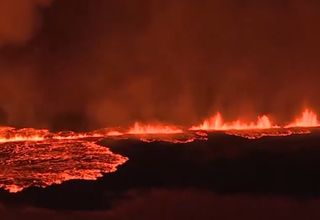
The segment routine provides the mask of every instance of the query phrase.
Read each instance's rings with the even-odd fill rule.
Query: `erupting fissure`
[[[206,131],[214,130],[218,131],[235,130],[247,130],[266,129],[277,128],[280,126],[273,125],[271,121],[268,116],[264,115],[262,116],[258,116],[257,121],[255,122],[244,122],[240,120],[237,120],[229,123],[224,121],[221,114],[217,112],[217,114],[209,119],[204,121],[201,125],[191,127],[191,130],[208,130]]]
[[[317,116],[312,110],[306,109],[300,116],[296,118],[294,122],[292,122],[287,125],[281,126],[274,124],[268,116],[264,115],[258,116],[256,122],[247,122],[239,120],[234,121],[230,122],[224,122],[222,115],[218,112],[217,114],[210,118],[206,120],[201,124],[197,126],[193,126],[190,130],[194,130],[217,131],[240,130],[256,130],[267,129],[284,128],[315,127],[319,127],[320,123]]]
[[[308,109],[306,109],[302,114],[301,116],[296,118],[294,122],[289,124],[286,126],[287,128],[298,127],[319,127],[320,125],[320,121],[319,123],[318,117],[315,113]]]
[[[105,173],[114,172],[118,166],[126,162],[128,158],[112,153],[108,148],[96,144],[104,138],[119,138],[123,139],[132,138],[138,138],[143,141],[149,142],[156,141],[162,141],[174,143],[188,143],[198,140],[207,140],[209,131],[221,131],[229,135],[234,135],[252,139],[256,139],[265,136],[288,136],[294,134],[304,134],[312,132],[309,128],[320,127],[320,123],[316,114],[307,108],[305,111],[292,122],[286,125],[280,126],[272,122],[270,118],[266,115],[258,116],[256,121],[250,122],[238,120],[229,122],[225,122],[220,112],[208,119],[199,125],[184,129],[179,126],[156,124],[157,125],[136,123],[131,127],[127,129],[111,129],[107,128],[90,132],[79,133],[67,131],[54,133],[44,129],[36,129],[30,128],[18,129],[10,127],[0,127],[0,188],[4,188],[10,192],[17,192],[31,186],[45,187],[53,184],[57,184],[70,179],[82,179],[93,180],[101,176]],[[76,167],[82,167],[80,170]]]
[[[22,142],[29,141],[38,142],[48,140],[68,140],[88,138],[96,138],[115,137],[133,135],[155,135],[159,134],[164,135],[168,135],[183,134],[189,131],[195,131],[199,130],[206,131],[233,131],[268,130],[292,128],[307,128],[320,127],[320,123],[317,114],[309,109],[305,109],[301,115],[296,117],[293,122],[281,126],[275,123],[266,115],[258,116],[256,121],[243,121],[239,119],[231,122],[225,122],[221,113],[217,113],[211,118],[204,120],[204,122],[199,125],[184,129],[180,126],[157,124],[144,124],[137,122],[126,130],[124,129],[116,130],[118,129],[109,129],[107,128],[90,132],[77,133],[75,132],[63,132],[53,133],[45,129],[35,129],[31,128],[17,129],[10,127],[0,127],[0,143],[15,142]]]

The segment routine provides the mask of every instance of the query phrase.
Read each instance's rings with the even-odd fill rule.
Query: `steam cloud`
[[[182,124],[192,124],[219,110],[223,112],[226,118],[233,118],[238,116],[253,117],[258,113],[270,113],[278,120],[288,120],[305,106],[310,106],[316,110],[320,110],[318,83],[320,79],[318,74],[319,60],[318,56],[320,32],[318,27],[320,3],[314,0],[301,1],[297,0],[286,1],[270,0],[255,1],[251,0],[240,1],[232,0],[206,0],[199,4],[190,0],[180,3],[167,0],[161,1],[151,0],[126,1],[80,0],[56,0],[43,14],[42,28],[40,28],[39,8],[50,5],[50,1],[2,0],[0,4],[0,59],[0,97],[3,122],[16,125],[43,126],[56,128],[67,127],[83,128],[125,125],[137,120],[146,121],[164,121]]]

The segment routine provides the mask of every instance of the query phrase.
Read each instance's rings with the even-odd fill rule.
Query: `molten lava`
[[[256,121],[252,122],[246,122],[239,120],[234,121],[230,122],[224,122],[222,115],[218,113],[212,117],[206,120],[200,125],[191,127],[190,130],[215,131],[224,131],[226,134],[238,136],[250,139],[255,139],[267,136],[285,136],[305,134],[312,133],[308,128],[320,127],[320,123],[316,114],[310,110],[306,109],[301,116],[296,118],[295,121],[285,126],[279,126],[272,123],[269,117],[265,115],[261,116],[258,116]]]
[[[10,142],[1,144],[0,152],[1,156],[0,165],[0,187],[12,193],[20,191],[31,186],[46,187],[55,184],[59,184],[65,181],[75,179],[94,180],[102,176],[102,174],[116,171],[116,167],[126,162],[127,158],[113,153],[107,148],[85,140],[52,140],[36,142],[18,142],[14,143]]]
[[[183,133],[183,130],[173,126],[163,125],[143,125],[137,122],[138,123],[135,123],[133,127],[131,127],[127,133],[128,134],[142,135],[147,134],[176,134]]]
[[[266,129],[277,128],[278,126],[273,125],[271,121],[268,116],[264,115],[262,116],[258,116],[257,121],[255,122],[244,122],[240,120],[238,120],[231,122],[224,122],[223,118],[220,113],[217,113],[217,114],[209,119],[204,121],[201,125],[192,127],[191,130],[196,130],[217,131],[238,130],[247,130]]]
[[[26,128],[17,130],[17,129],[10,127],[0,127],[0,143],[12,142],[27,141],[40,141],[44,140],[45,136],[50,133],[48,132],[50,131],[43,129],[44,130],[39,130],[31,128]]]
[[[320,123],[317,114],[307,108],[300,116],[296,118],[294,122],[289,123],[289,124],[284,126],[280,126],[273,124],[269,117],[265,115],[258,116],[256,121],[252,122],[246,122],[239,120],[234,121],[230,122],[224,122],[222,115],[218,113],[212,117],[206,120],[200,125],[191,127],[190,130],[218,131],[225,131],[240,130],[238,131],[247,130],[264,130],[282,128],[307,128],[320,127]]]

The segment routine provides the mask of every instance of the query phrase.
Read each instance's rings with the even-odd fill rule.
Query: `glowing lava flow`
[[[319,127],[320,125],[320,121],[319,123],[318,118],[316,114],[312,111],[308,109],[306,109],[302,114],[300,117],[296,118],[294,122],[286,126],[286,128],[301,127]]]
[[[114,172],[118,166],[126,162],[128,158],[113,153],[106,147],[95,144],[101,139],[102,134],[94,132],[82,133],[66,132],[52,133],[47,130],[39,130],[31,128],[17,129],[9,127],[2,127],[0,130],[0,187],[10,192],[15,193],[32,186],[45,187],[55,184],[59,184],[65,181],[75,179],[94,180],[106,173]]]
[[[113,153],[107,148],[85,140],[50,140],[38,142],[28,142],[4,143],[0,145],[0,153],[1,157],[0,164],[0,187],[12,193],[15,193],[32,186],[45,187],[55,184],[59,184],[65,181],[74,179],[95,180],[100,177],[105,173],[115,172],[117,167],[129,160],[125,157]]]
[[[278,126],[273,125],[270,119],[266,115],[260,116],[259,115],[256,122],[244,122],[240,120],[237,120],[229,123],[225,122],[224,121],[220,113],[217,113],[216,115],[209,119],[204,121],[201,125],[192,127],[191,130],[196,130],[217,131],[238,130],[250,130],[263,129],[267,129],[278,128]]]
[[[185,143],[196,138],[193,134],[184,134],[180,137],[171,137],[166,135],[172,134],[182,133],[183,131],[170,126],[157,126],[134,124],[136,125],[124,133],[111,129],[105,129],[82,133],[77,133],[68,131],[55,133],[45,129],[39,130],[31,128],[18,129],[10,127],[0,127],[0,187],[12,193],[15,193],[32,186],[45,187],[55,184],[59,184],[65,181],[75,179],[90,180],[94,180],[106,173],[115,172],[118,166],[126,162],[128,158],[113,153],[106,147],[96,144],[104,138],[115,138],[119,136],[125,139],[132,135],[139,135],[146,134],[151,136],[140,138],[148,142],[161,140],[176,143]],[[165,134],[165,137],[160,135],[159,133]]]

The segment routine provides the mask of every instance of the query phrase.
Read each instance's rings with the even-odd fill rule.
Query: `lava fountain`
[[[306,109],[302,114],[301,116],[296,118],[294,122],[291,123],[286,126],[287,128],[298,127],[310,127],[308,128],[315,127],[319,127],[320,125],[320,121],[319,123],[318,117],[314,112],[308,109]]]
[[[229,122],[225,122],[222,116],[219,112],[212,117],[208,119],[204,120],[202,124],[196,126],[192,126],[189,130],[195,131],[200,130],[209,132],[218,131],[224,131],[226,134],[239,136],[250,139],[255,139],[260,138],[266,136],[288,136],[298,134],[307,134],[311,132],[309,129],[310,128],[320,127],[320,124],[317,118],[317,114],[307,108],[299,117],[296,117],[295,121],[288,124],[280,126],[276,124],[274,124],[268,116],[264,115],[257,117],[256,121],[246,122],[248,121],[237,120]]]
[[[268,116],[264,115],[258,117],[256,122],[244,122],[240,120],[238,120],[230,122],[224,122],[222,115],[218,112],[218,113],[209,119],[205,120],[201,125],[192,127],[191,130],[196,130],[217,131],[238,130],[249,130],[262,129],[266,129],[277,128],[278,126],[272,124],[272,123]]]
[[[136,122],[133,127],[129,128],[129,131],[126,133],[129,134],[139,135],[152,134],[176,134],[183,133],[183,130],[178,128],[174,126],[164,125],[159,124],[157,125],[148,125],[150,124],[144,125],[137,122]]]

